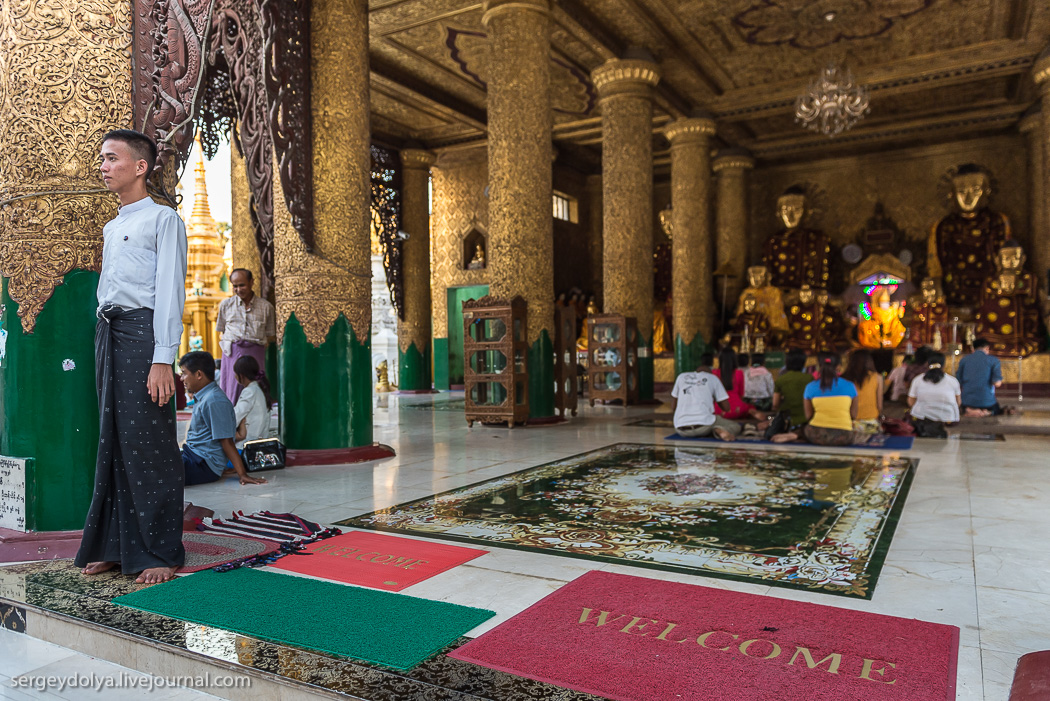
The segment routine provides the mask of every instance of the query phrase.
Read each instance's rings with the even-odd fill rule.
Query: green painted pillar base
[[[264,370],[267,376],[267,379],[271,388],[271,395],[276,392],[279,387],[280,380],[278,350],[276,343],[271,343],[267,345],[265,353],[265,365]]]
[[[82,528],[91,501],[99,434],[98,402],[95,385],[94,350],[97,272],[75,271],[67,274],[39,315],[32,335],[23,333],[16,303],[8,295],[8,281],[4,277],[0,294],[0,444],[0,454],[17,458],[32,458],[26,474],[26,529],[36,531],[73,530]],[[75,369],[63,370],[65,360],[73,361]]]
[[[405,351],[399,349],[398,358],[398,388],[402,391],[426,391],[431,389],[430,371],[431,367],[430,349],[426,346],[421,353],[413,341]]]
[[[547,418],[555,415],[554,398],[554,353],[552,341],[547,331],[543,330],[535,343],[529,348],[528,357],[529,387],[529,418]]]
[[[293,314],[285,325],[283,341],[279,348],[280,406],[281,437],[286,446],[294,450],[315,450],[359,447],[371,445],[373,441],[370,338],[360,342],[344,316],[340,315],[332,325],[323,344],[316,348],[308,342],[299,321]]]
[[[433,338],[433,377],[435,390],[450,390],[449,369],[449,342],[447,338]]]
[[[655,359],[654,359],[651,339],[639,334],[638,354],[639,386],[639,401],[644,402],[654,399]]]
[[[676,335],[674,352],[675,364],[675,377],[685,372],[693,372],[699,365],[701,355],[711,349],[698,332],[690,343],[685,343],[680,335]]]

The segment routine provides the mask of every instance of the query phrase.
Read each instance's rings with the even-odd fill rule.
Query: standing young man
[[[102,269],[97,291],[96,376],[100,415],[100,433],[94,492],[75,564],[90,576],[118,567],[124,574],[139,573],[136,582],[149,584],[168,581],[185,561],[182,542],[183,470],[173,413],[168,405],[175,391],[173,367],[181,339],[187,263],[187,240],[184,223],[173,209],[152,202],[145,186],[157,160],[157,144],[140,132],[122,129],[109,132],[103,138],[100,170],[107,188],[118,195],[121,204],[117,217],[105,226]]]
[[[265,357],[267,345],[276,338],[275,308],[267,300],[256,295],[253,290],[253,276],[250,270],[239,268],[231,271],[230,282],[234,295],[223,300],[219,306],[216,322],[216,329],[221,334],[222,364],[219,385],[232,403],[236,404],[242,389],[237,380],[233,368],[236,361],[245,354],[255,358],[260,368],[265,367]]]

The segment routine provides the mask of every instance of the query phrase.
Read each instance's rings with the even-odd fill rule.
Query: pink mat
[[[497,627],[451,653],[451,657],[525,677],[621,701],[755,701],[793,699],[812,701],[950,701],[954,698],[959,629],[952,626],[646,578],[592,570]]]

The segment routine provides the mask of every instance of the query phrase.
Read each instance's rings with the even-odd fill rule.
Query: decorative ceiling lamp
[[[869,111],[869,96],[867,90],[855,84],[851,73],[847,68],[840,69],[832,63],[827,65],[816,79],[807,87],[806,92],[797,98],[795,104],[795,121],[812,130],[832,137],[850,128]]]

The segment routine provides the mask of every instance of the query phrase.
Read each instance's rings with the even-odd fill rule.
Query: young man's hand
[[[258,484],[266,484],[267,480],[264,478],[257,478],[246,473],[239,476],[240,483],[241,485]]]
[[[175,385],[173,371],[170,365],[159,363],[152,363],[147,380],[147,388],[152,401],[157,403],[159,406],[163,406],[169,402],[174,395],[175,391]]]

